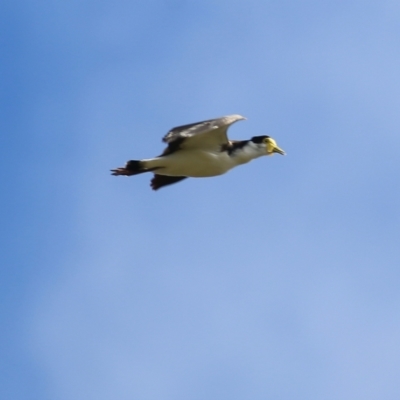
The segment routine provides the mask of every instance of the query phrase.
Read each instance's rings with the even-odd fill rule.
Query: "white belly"
[[[232,161],[232,160],[226,152],[221,152],[215,153],[196,150],[186,150],[182,151],[178,151],[170,155],[142,161],[146,168],[160,167],[154,172],[161,175],[176,176],[201,177],[206,177],[215,176],[223,174],[236,165]]]

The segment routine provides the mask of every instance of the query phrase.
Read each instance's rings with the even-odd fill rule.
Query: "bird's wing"
[[[158,190],[158,189],[167,185],[173,184],[178,182],[187,178],[188,177],[182,176],[170,176],[154,174],[154,176],[151,181],[151,186],[153,190]]]
[[[228,144],[227,129],[232,123],[245,118],[239,115],[231,115],[215,119],[198,122],[173,128],[164,136],[163,141],[168,144],[167,153],[169,154],[178,149],[200,149],[214,151],[218,151],[222,148],[220,147]]]

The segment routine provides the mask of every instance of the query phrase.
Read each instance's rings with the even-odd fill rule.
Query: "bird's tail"
[[[112,174],[112,175],[117,176],[121,175],[126,176],[130,176],[139,174],[152,171],[154,169],[152,168],[146,168],[144,167],[142,162],[138,160],[129,160],[124,167],[117,168],[111,170]]]

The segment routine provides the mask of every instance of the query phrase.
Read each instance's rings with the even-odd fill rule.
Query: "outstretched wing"
[[[170,154],[179,149],[200,149],[212,151],[220,151],[221,147],[228,144],[227,130],[230,125],[237,121],[245,119],[245,118],[239,115],[231,115],[219,118],[176,127],[172,129],[164,136],[163,141],[168,144],[168,147],[163,154]]]

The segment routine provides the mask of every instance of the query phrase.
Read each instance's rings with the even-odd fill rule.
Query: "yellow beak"
[[[277,146],[275,146],[273,150],[274,153],[278,153],[282,155],[286,155],[285,151],[280,148]]]

